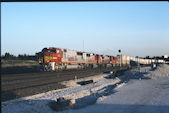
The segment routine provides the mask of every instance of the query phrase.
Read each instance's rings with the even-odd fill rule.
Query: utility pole
[[[120,55],[120,69],[122,65],[122,55],[120,54],[121,52],[120,48],[118,51]]]

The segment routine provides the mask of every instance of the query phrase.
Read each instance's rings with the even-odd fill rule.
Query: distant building
[[[163,58],[168,58],[168,56],[166,55],[162,55]]]

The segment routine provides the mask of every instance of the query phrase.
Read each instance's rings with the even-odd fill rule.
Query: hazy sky
[[[19,2],[9,3],[1,3],[1,52],[2,56],[5,52],[9,52],[15,55],[22,54],[26,53],[32,55],[40,51],[45,47],[52,47],[67,48],[72,50],[76,50],[83,51],[83,40],[84,42],[84,51],[91,52],[106,54],[111,55],[117,55],[120,48],[123,54],[134,56],[139,56],[143,57],[148,55],[151,56],[160,56],[163,54],[169,55],[169,2]]]

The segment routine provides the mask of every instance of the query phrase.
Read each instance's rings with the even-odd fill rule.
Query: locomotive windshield
[[[51,52],[56,53],[56,49],[49,49],[45,48],[41,51],[44,53],[45,52]]]

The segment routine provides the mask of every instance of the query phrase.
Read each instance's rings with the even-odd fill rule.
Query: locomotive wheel
[[[44,69],[43,67],[44,71],[50,71],[51,69],[50,65],[48,64],[49,65],[44,65]]]

